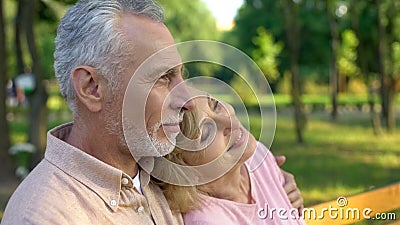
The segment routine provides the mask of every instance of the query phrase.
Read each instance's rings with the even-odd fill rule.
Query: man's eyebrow
[[[178,72],[178,69],[176,67],[172,67],[174,68],[171,68],[164,73],[166,74],[173,74]]]
[[[170,66],[165,65],[161,65],[158,67],[154,68],[154,70],[149,72],[147,77],[149,82],[152,82],[159,79],[161,77],[165,75],[167,75],[174,74],[178,72],[177,66],[171,68]]]

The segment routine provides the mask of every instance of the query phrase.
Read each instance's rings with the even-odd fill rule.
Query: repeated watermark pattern
[[[229,163],[221,161],[227,159],[222,156],[209,163],[198,166],[185,166],[176,164],[163,157],[177,147],[189,151],[200,151],[213,141],[207,141],[205,145],[187,144],[183,145],[176,139],[181,132],[177,133],[165,130],[163,126],[155,126],[149,130],[146,123],[145,111],[152,102],[147,101],[158,78],[177,70],[187,63],[207,63],[217,65],[229,69],[233,76],[242,81],[241,87],[246,88],[246,93],[252,93],[259,107],[260,129],[257,133],[261,134],[255,139],[262,140],[267,147],[271,146],[275,134],[276,118],[276,111],[272,91],[265,76],[257,65],[248,55],[236,48],[221,42],[198,40],[175,44],[159,51],[147,58],[138,68],[132,76],[125,92],[122,111],[123,130],[126,142],[133,156],[140,166],[156,178],[167,183],[183,186],[189,186],[205,184],[217,179],[225,174],[236,164],[243,154],[244,149],[231,154]],[[183,108],[182,93],[189,93],[190,99],[207,96],[224,96],[224,100],[234,106],[236,115],[240,120],[245,129],[250,130],[249,116],[244,101],[238,92],[227,83],[204,74],[198,74],[198,76],[188,79],[175,86],[165,99],[161,99],[163,107],[160,124],[166,123],[175,124],[180,120],[180,112],[173,109],[169,106],[179,104]],[[250,171],[254,170],[262,164],[268,152],[266,151],[252,158],[249,167]],[[155,135],[159,134],[159,127],[162,128],[167,140],[162,142],[156,140]],[[263,96],[263,101],[269,102],[268,106],[260,107],[259,96]],[[141,143],[142,148],[138,148],[136,143]],[[244,146],[247,146],[247,137]]]

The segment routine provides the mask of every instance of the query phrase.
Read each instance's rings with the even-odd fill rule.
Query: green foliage
[[[58,18],[57,14],[53,8],[45,1],[39,1],[38,13],[37,15],[40,20],[45,21],[48,23],[55,24],[58,22]]]
[[[289,69],[289,57],[288,46],[284,29],[284,19],[280,1],[270,0],[261,0],[253,1],[247,0],[239,11],[235,19],[236,25],[230,34],[236,38],[227,38],[224,40],[232,40],[231,44],[235,45],[248,54],[252,56],[252,52],[258,50],[258,46],[251,40],[258,36],[257,30],[260,26],[265,28],[273,37],[279,43],[283,42],[285,47],[282,50],[276,57],[279,62],[279,68],[280,74]],[[298,3],[299,13],[298,19],[300,26],[300,47],[299,68],[301,76],[307,78],[310,74],[318,74],[317,80],[322,80],[327,81],[329,64],[329,47],[330,37],[329,28],[325,12],[325,3],[321,1],[301,1]]]
[[[276,81],[279,76],[277,57],[281,52],[283,48],[282,43],[274,43],[274,37],[263,27],[259,27],[257,30],[257,36],[253,38],[253,42],[257,48],[252,52],[252,56],[267,78],[268,82],[272,82]]]
[[[160,5],[162,5],[165,11],[165,23],[173,36],[176,43],[194,40],[218,40],[219,34],[217,31],[215,19],[202,0],[183,1],[185,0],[159,0]],[[218,70],[218,66],[214,66],[207,63],[187,63],[185,66],[190,77],[201,75],[211,76]],[[200,49],[201,53],[197,49],[197,53],[206,55],[209,54],[219,54],[208,49]]]
[[[238,47],[246,53],[251,55],[252,51],[256,49],[256,47],[253,41],[253,37],[257,37],[257,29],[261,26],[267,30],[273,35],[275,39],[280,41],[285,39],[284,34],[284,22],[282,13],[280,11],[279,4],[277,4],[277,1],[271,0],[254,1],[246,0],[242,6],[239,10],[235,18],[235,26],[230,33],[226,33],[224,39],[229,43]],[[230,38],[229,36],[233,36],[235,38]]]
[[[397,62],[394,65],[394,74],[397,78],[399,76],[400,72],[400,41],[397,41],[393,43],[392,48],[393,53],[394,57],[394,62]]]
[[[166,23],[177,42],[198,39],[212,39],[214,40],[218,38],[218,33],[216,29],[216,23],[211,13],[206,6],[201,0],[188,1],[176,0],[159,0],[160,4],[164,7],[165,11]],[[79,0],[51,0],[47,1],[40,1],[40,4],[38,5],[35,26],[35,33],[43,71],[45,79],[50,79],[54,78],[53,60],[54,44],[54,40],[56,33],[57,23],[70,4],[74,4]],[[8,52],[8,65],[9,76],[12,77],[17,74],[14,37],[14,20],[16,15],[17,5],[15,0],[5,0],[6,16]],[[211,74],[216,70],[199,66],[191,66],[194,74]],[[31,63],[26,44],[23,45],[24,53],[24,58],[28,68]]]
[[[257,105],[257,98],[254,93],[252,89],[248,85],[241,77],[237,76],[235,76],[230,84],[231,86],[234,90],[239,96],[243,103],[248,106]]]
[[[40,36],[40,38],[37,38],[38,51],[40,55],[41,59],[41,66],[43,73],[43,77],[46,79],[52,79],[55,77],[53,64],[54,62],[53,58],[53,54],[55,49],[54,41],[56,30],[56,26],[51,24],[44,23],[40,23],[35,27],[37,36]]]
[[[7,56],[7,66],[8,78],[11,78],[16,75],[16,59],[14,51],[15,51],[15,47],[14,42],[15,38],[14,31],[14,23],[16,11],[16,5],[17,5],[15,1],[9,1],[5,0],[4,2],[3,0],[5,10],[4,9],[5,25],[6,31],[5,29],[6,37],[6,42],[7,50],[6,48]]]
[[[177,43],[184,41],[204,39],[217,40],[218,34],[216,27],[216,22],[214,18],[211,13],[206,6],[205,3],[200,0],[185,1],[181,0],[159,0],[158,2],[164,7],[165,13],[165,22],[167,26],[171,32]]]
[[[60,17],[59,13],[60,9],[64,9],[67,7],[54,2],[73,2],[71,1],[54,1],[41,1],[37,8],[37,13],[34,28],[36,43],[38,47],[38,52],[40,57],[42,69],[45,79],[50,79],[54,77],[53,63],[54,41],[56,31],[57,23]],[[8,52],[8,64],[9,78],[16,76],[18,71],[16,63],[15,48],[15,17],[17,13],[17,1],[6,0],[5,5],[8,10],[6,12],[6,23],[7,31],[6,29]],[[32,63],[29,54],[27,45],[22,37],[23,58],[28,68],[30,68]]]
[[[349,77],[353,77],[359,75],[360,73],[359,69],[356,63],[357,57],[357,47],[359,43],[354,31],[350,30],[345,30],[342,34],[342,40],[339,52],[338,61],[338,70],[340,75],[348,76]]]

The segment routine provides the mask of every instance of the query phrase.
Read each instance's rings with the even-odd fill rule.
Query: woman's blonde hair
[[[198,196],[200,190],[195,186],[183,186],[175,185],[153,179],[154,182],[162,189],[171,209],[179,212],[184,213],[197,208],[200,203]],[[189,112],[185,112],[182,123],[180,125],[181,131],[183,136],[190,140],[195,140],[200,137],[201,133],[199,126],[198,115],[194,110]],[[165,156],[166,159],[174,163],[184,166],[191,166],[185,159],[184,155],[186,151],[178,147],[174,147],[176,148],[169,154]],[[173,171],[169,170],[164,172],[174,176],[179,176],[183,174],[178,171]],[[196,156],[201,157],[203,151],[199,151],[198,153],[191,155],[191,161],[196,160]],[[185,177],[184,179],[192,179],[189,177]],[[169,168],[164,168],[167,170]]]

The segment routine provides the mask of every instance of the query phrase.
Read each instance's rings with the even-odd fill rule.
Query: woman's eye
[[[220,101],[216,100],[213,100],[212,105],[212,111],[218,113],[220,112],[223,106]]]
[[[215,100],[214,99],[214,104],[213,111],[217,111],[218,108],[219,110],[220,103],[219,105],[219,101]]]
[[[211,111],[215,112],[219,112],[222,107],[222,106],[221,102],[214,98],[210,96],[208,96],[208,104]]]

